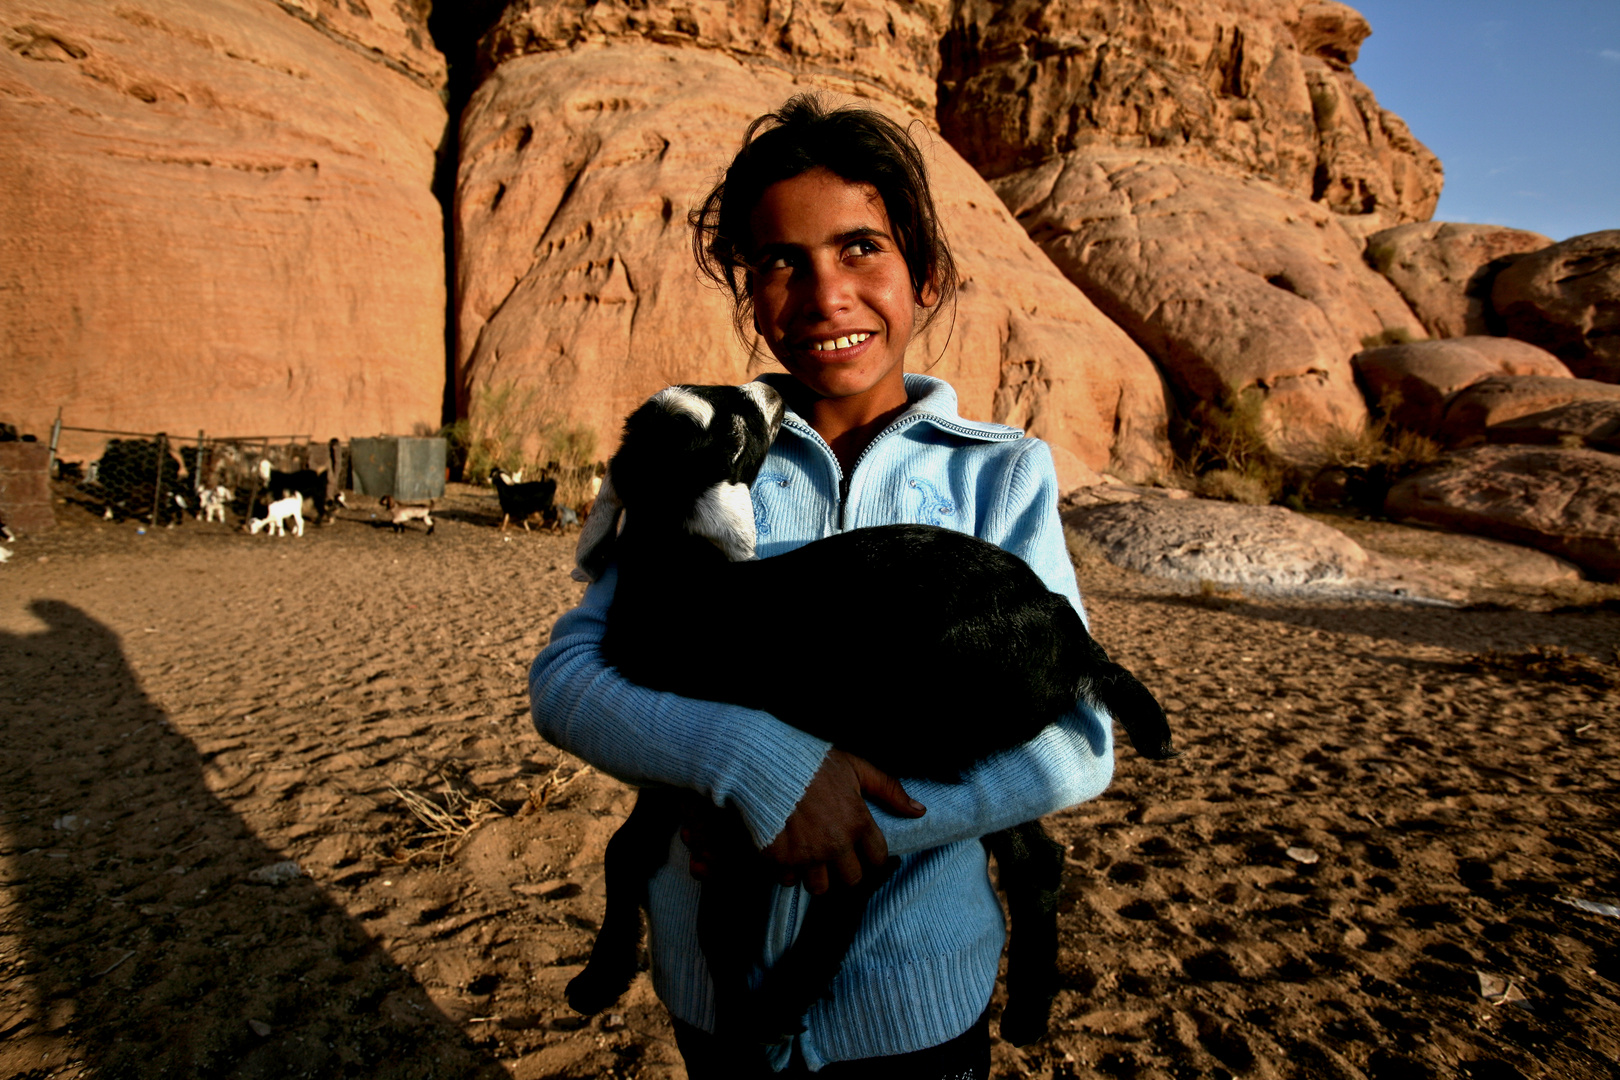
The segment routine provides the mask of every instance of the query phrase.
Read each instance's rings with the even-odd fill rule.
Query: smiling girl
[[[789,947],[804,915],[804,894],[848,886],[893,853],[901,865],[874,894],[857,937],[827,996],[806,1014],[804,1033],[775,1047],[736,1045],[715,1037],[713,990],[695,934],[702,853],[677,842],[647,888],[654,987],[672,1014],[679,1045],[692,1077],[769,1076],[808,1071],[831,1077],[985,1077],[989,1068],[988,1008],[1005,930],[979,837],[1096,796],[1112,777],[1112,742],[1107,718],[1080,705],[1028,744],[978,765],[958,785],[896,778],[765,713],[646,690],[620,678],[599,653],[616,577],[611,568],[558,624],[531,672],[532,713],[542,737],[630,783],[681,786],[736,814],[779,881],[759,964],[769,968]],[[912,339],[955,297],[956,271],[936,215],[923,157],[904,129],[875,112],[853,107],[831,110],[803,95],[752,123],[724,179],[692,215],[695,251],[700,268],[730,293],[739,330],[751,326],[787,373],[762,376],[783,394],[790,410],[752,493],[761,557],[778,554],[833,533],[882,523],[929,523],[972,533],[1021,556],[1051,588],[1081,606],[1057,514],[1056,480],[1048,447],[1012,428],[962,419],[947,383],[903,369]],[[850,655],[843,627],[879,622],[907,634],[907,611],[876,609],[832,582],[806,582],[800,595],[779,598],[769,638],[740,663],[773,664],[785,680],[842,680],[859,696],[862,678],[909,679],[881,656]],[[920,712],[951,686],[915,686]]]

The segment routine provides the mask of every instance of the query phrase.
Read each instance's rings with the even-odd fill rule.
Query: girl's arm
[[[530,670],[531,715],[541,737],[627,783],[677,786],[698,792],[718,805],[738,809],[759,848],[774,840],[827,756],[830,744],[756,710],[690,699],[644,688],[621,677],[602,657],[600,649],[617,576],[612,567],[586,593],[580,605],[562,617]]]
[[[1113,742],[1109,715],[1081,704],[1022,746],[990,758],[968,772],[961,783],[951,784],[903,777],[907,793],[928,808],[923,817],[907,820],[874,807],[873,815],[886,836],[891,854],[902,854],[991,833],[1095,797],[1107,787],[1113,772]],[[1022,557],[1053,591],[1066,596],[1085,617],[1057,510],[1057,482],[1048,447],[1032,439],[1008,472],[1001,504],[990,509],[982,521],[978,535]]]

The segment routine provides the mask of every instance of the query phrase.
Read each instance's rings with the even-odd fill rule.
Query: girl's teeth
[[[860,343],[868,339],[871,335],[863,332],[852,335],[839,337],[834,340],[814,343],[811,348],[815,351],[826,351],[847,348]]]

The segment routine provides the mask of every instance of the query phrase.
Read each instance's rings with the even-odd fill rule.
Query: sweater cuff
[[[764,849],[778,836],[819,769],[833,744],[801,731],[766,713],[751,713],[746,724],[717,737],[717,745],[704,749],[720,764],[712,795],[718,804],[736,809],[745,823],[757,848]]]

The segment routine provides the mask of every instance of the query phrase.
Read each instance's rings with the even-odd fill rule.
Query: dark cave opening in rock
[[[460,122],[462,113],[483,76],[478,59],[478,42],[503,14],[507,0],[461,0],[457,2],[432,4],[430,0],[421,0],[430,7],[425,19],[434,43],[446,59],[447,81],[443,92],[448,118],[437,152],[433,191],[443,214],[443,246],[446,299],[444,346],[445,358],[444,392],[441,409],[441,422],[447,426],[458,419],[456,387],[457,339],[455,194],[460,153]]]

